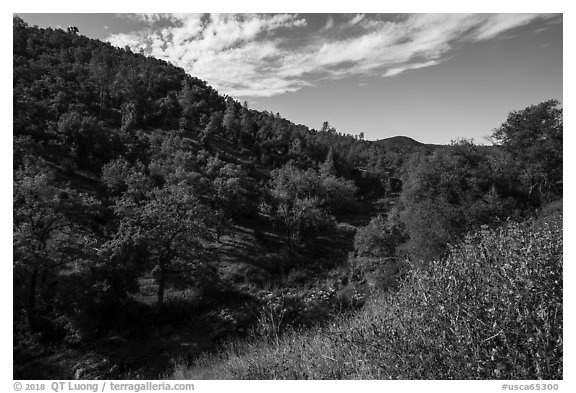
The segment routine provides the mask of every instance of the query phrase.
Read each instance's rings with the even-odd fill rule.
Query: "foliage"
[[[249,183],[248,176],[245,170],[239,165],[225,162],[216,157],[209,157],[206,166],[206,173],[212,183],[214,207],[223,211],[225,217],[232,218],[242,216],[248,216],[256,210],[254,202],[250,197],[254,197],[254,191]]]
[[[177,363],[172,377],[178,379],[521,379],[563,379],[562,280],[562,215],[554,215],[535,221],[519,224],[511,223],[496,230],[483,230],[467,237],[464,242],[452,248],[447,259],[433,262],[425,269],[412,269],[398,291],[383,294],[373,299],[358,315],[346,316],[326,326],[306,331],[286,334],[276,342],[248,341],[236,346],[234,351],[225,351],[217,357],[204,357],[189,366]]]
[[[519,172],[517,165],[506,152],[474,145],[467,141],[460,141],[447,148],[436,150],[431,156],[419,157],[411,161],[406,173],[400,198],[403,206],[400,216],[410,240],[402,247],[416,259],[426,260],[441,254],[446,250],[448,244],[457,242],[469,231],[486,224],[491,224],[507,218],[517,216],[526,209],[526,200],[525,191],[518,180]]]
[[[522,168],[523,181],[529,188],[529,195],[538,203],[545,200],[556,199],[562,195],[563,166],[563,111],[560,103],[556,100],[550,100],[530,106],[522,110],[511,112],[505,122],[493,132],[492,138],[518,161]]]
[[[323,207],[329,212],[337,217],[353,212],[356,206],[356,201],[355,196],[358,190],[358,189],[353,182],[333,175],[320,175],[320,181],[321,193],[323,200]]]
[[[214,275],[210,264],[210,254],[206,248],[205,242],[211,238],[210,229],[211,225],[209,210],[198,200],[192,187],[183,183],[179,183],[160,188],[154,187],[142,190],[138,195],[127,193],[116,201],[114,211],[120,222],[116,236],[106,245],[111,249],[111,259],[119,252],[124,253],[128,248],[145,250],[142,261],[152,273],[158,285],[158,308],[162,308],[166,289],[168,284],[179,285],[197,282]],[[129,177],[126,182],[132,182]]]
[[[320,187],[318,176],[314,176],[312,168],[305,172],[291,165],[287,165],[272,173],[271,195],[274,199],[276,205],[275,214],[282,224],[286,233],[286,242],[289,258],[293,257],[301,241],[310,230],[321,227],[329,222],[330,218],[325,212],[320,209],[319,187]]]
[[[289,256],[293,256],[301,241],[312,231],[317,231],[328,225],[333,219],[331,213],[337,213],[348,210],[353,205],[356,188],[353,184],[330,174],[321,174],[317,170],[310,168],[304,171],[290,163],[272,172],[271,188],[270,193],[276,206],[275,213],[277,218],[281,221],[286,233]]]
[[[67,277],[81,270],[85,266],[90,266],[96,258],[95,247],[97,243],[98,227],[96,223],[103,216],[100,204],[89,196],[68,188],[58,188],[52,184],[53,174],[44,167],[32,164],[26,159],[26,165],[14,173],[14,231],[13,238],[14,256],[13,267],[15,295],[14,299],[15,321],[19,321],[24,308],[29,330],[33,332],[40,330],[47,332],[56,321],[52,319],[48,325],[39,323],[47,314],[58,313],[58,299],[73,288],[67,283]]]
[[[354,248],[358,256],[364,256],[384,258],[396,257],[396,249],[405,239],[404,231],[399,223],[395,223],[393,219],[395,215],[391,214],[389,219],[382,215],[378,215],[371,219],[367,226],[359,228],[354,238]]]
[[[236,283],[247,283],[250,301],[256,286],[292,285],[298,288],[325,273],[327,263],[365,263],[398,257],[398,244],[411,253],[423,257],[446,250],[446,243],[458,241],[466,231],[520,214],[561,190],[561,170],[553,154],[560,146],[561,114],[552,103],[529,115],[543,120],[546,138],[528,138],[535,147],[517,145],[524,137],[505,139],[525,126],[509,119],[510,126],[499,134],[502,146],[481,148],[464,142],[451,147],[424,145],[403,136],[373,142],[337,131],[326,122],[320,131],[290,122],[276,113],[253,110],[229,97],[223,97],[204,82],[165,62],[79,35],[78,29],[42,29],[13,17],[14,296],[14,346],[26,351],[34,342],[45,360],[53,353],[67,354],[71,347],[101,349],[102,340],[127,339],[137,330],[137,342],[151,338],[149,326],[186,318],[198,309],[209,313],[222,306],[202,295],[203,289],[233,293],[232,300],[238,302]],[[344,277],[342,288],[294,294],[288,320],[318,320],[332,314],[334,305],[361,306],[366,298]],[[402,201],[391,215],[374,219],[356,235],[357,259],[335,258],[324,252],[336,242],[339,250],[350,246],[352,230],[343,236],[326,231],[336,220],[360,218],[372,198],[395,197],[402,189]],[[181,308],[154,312],[152,305],[161,306],[180,289],[195,299]],[[221,280],[234,257],[251,264],[234,283]],[[282,265],[282,234],[291,257],[308,261],[307,268]],[[383,271],[394,276],[397,265],[387,262]],[[542,214],[553,214],[559,207],[550,205]],[[259,238],[259,244],[245,244]],[[279,333],[276,327],[264,331]],[[20,363],[18,369],[32,368]]]

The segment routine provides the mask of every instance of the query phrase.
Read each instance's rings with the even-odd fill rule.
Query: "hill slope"
[[[29,26],[16,16],[13,23],[14,263],[14,371],[17,378],[53,377],[70,378],[157,376],[173,357],[196,347],[195,352],[208,350],[221,338],[232,335],[245,335],[271,297],[292,303],[290,321],[296,327],[327,318],[335,309],[358,307],[355,303],[326,304],[317,294],[328,291],[352,291],[349,279],[348,253],[352,251],[355,227],[343,221],[362,223],[373,213],[371,202],[391,190],[388,180],[397,174],[399,161],[389,160],[387,153],[373,143],[331,130],[320,132],[288,121],[277,114],[255,111],[228,97],[221,96],[205,82],[191,76],[173,65],[79,35],[76,30],[44,29]],[[407,157],[412,151],[399,149],[397,157]]]
[[[562,350],[562,214],[553,215],[520,224],[511,223],[505,227],[494,231],[484,230],[469,237],[461,244],[453,248],[446,259],[432,263],[427,270],[411,270],[398,291],[382,294],[372,299],[364,309],[355,315],[345,316],[327,326],[304,332],[288,334],[283,337],[267,337],[226,347],[217,357],[207,357],[191,365],[178,364],[170,378],[179,379],[545,379],[563,379]]]
[[[562,112],[554,99],[511,115],[499,133],[503,146],[479,147],[466,140],[441,148],[398,136],[375,142],[338,132],[326,122],[321,131],[294,124],[277,114],[252,110],[170,64],[79,35],[76,29],[38,29],[15,17],[13,26],[14,174],[13,180],[14,378],[158,378],[175,358],[198,359],[232,337],[245,338],[251,333],[268,341],[233,349],[224,364],[211,359],[190,370],[180,366],[176,375],[246,378],[350,378],[361,377],[425,378],[556,377],[561,374],[561,279],[561,219],[480,232],[437,263],[468,232],[531,215],[544,204],[561,197]],[[340,313],[350,318],[333,324]],[[400,277],[406,276],[406,282],[396,291]],[[359,314],[371,295],[377,297]],[[533,127],[524,128],[526,118]]]
[[[403,137],[396,137],[377,142],[364,141],[350,135],[338,133],[333,129],[321,132],[291,122],[271,113],[254,111],[227,97],[221,96],[205,82],[186,74],[183,70],[163,61],[114,47],[109,44],[81,36],[74,31],[30,27],[17,16],[14,22],[14,114],[15,162],[17,166],[22,152],[35,148],[33,153],[75,172],[84,171],[98,176],[104,163],[119,156],[134,160],[139,159],[138,150],[142,148],[144,134],[162,138],[169,131],[179,132],[181,136],[195,140],[212,154],[219,153],[225,160],[275,169],[291,159],[304,166],[317,165],[325,159],[329,150],[333,149],[339,173],[349,178],[359,177],[354,167],[370,167],[373,172],[383,172],[399,165],[395,157],[387,157],[388,149],[393,148],[396,155],[408,154],[421,144]],[[385,146],[384,150],[374,147]]]

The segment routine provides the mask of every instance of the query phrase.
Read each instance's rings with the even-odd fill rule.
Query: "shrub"
[[[385,258],[395,256],[397,247],[405,238],[404,232],[401,226],[392,220],[393,216],[387,220],[383,215],[379,215],[371,219],[368,225],[357,230],[354,240],[354,248],[358,256],[363,256]]]

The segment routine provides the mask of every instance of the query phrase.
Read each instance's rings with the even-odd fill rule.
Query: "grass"
[[[178,361],[168,378],[178,379],[563,379],[562,243],[562,213],[558,212],[522,224],[510,223],[496,230],[483,229],[467,237],[463,243],[451,249],[450,255],[444,260],[431,262],[425,268],[411,269],[398,290],[373,297],[363,310],[351,315],[343,315],[326,325],[280,334],[269,328],[270,333],[228,343],[218,354],[205,355],[190,363]],[[270,323],[270,317],[261,323]]]

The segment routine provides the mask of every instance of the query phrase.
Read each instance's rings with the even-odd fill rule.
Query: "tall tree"
[[[325,160],[321,165],[319,169],[320,173],[324,176],[332,175],[335,176],[337,175],[337,171],[335,162],[334,157],[333,149],[331,147],[328,152]]]
[[[501,126],[494,130],[492,137],[498,144],[511,153],[514,158],[519,161],[524,169],[524,180],[529,188],[530,196],[538,201],[548,198],[562,197],[563,161],[563,111],[560,103],[556,100],[549,100],[538,104],[530,106],[522,110],[510,112],[506,121]]]
[[[223,116],[222,123],[223,126],[228,133],[231,141],[237,146],[237,142],[239,137],[240,127],[238,116],[237,117],[236,102],[229,96],[226,101],[226,108]]]
[[[276,216],[284,227],[289,261],[295,256],[297,248],[308,230],[321,225],[330,218],[320,207],[321,203],[319,196],[320,180],[317,172],[312,169],[303,171],[292,165],[288,164],[272,172],[271,189],[271,194],[276,204]]]
[[[154,188],[146,192],[142,200],[136,200],[128,194],[117,201],[114,210],[121,221],[116,238],[146,249],[146,260],[158,285],[157,298],[159,311],[163,309],[166,290],[169,285],[190,285],[203,277],[210,268],[210,253],[205,243],[211,238],[210,223],[211,214],[195,195],[193,188],[184,184],[177,184],[159,188]]]

